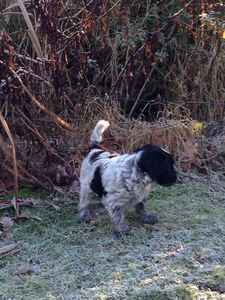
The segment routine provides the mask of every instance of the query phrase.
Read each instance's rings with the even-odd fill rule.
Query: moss
[[[217,283],[221,283],[225,284],[225,266],[217,266],[214,270],[212,275],[214,279],[215,279]]]
[[[132,295],[129,299],[134,300],[172,300],[165,292],[158,290],[151,290],[153,291],[145,292],[143,291]]]
[[[203,273],[205,284],[208,288],[213,290],[224,294],[225,297],[225,266],[223,265],[218,265],[210,271],[206,272]]]
[[[194,285],[184,285],[186,286],[181,286],[176,288],[176,295],[177,299],[182,300],[190,300],[197,299],[200,293],[198,287]]]

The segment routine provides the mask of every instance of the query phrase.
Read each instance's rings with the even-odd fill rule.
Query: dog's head
[[[141,170],[143,172],[147,173],[150,178],[154,181],[160,185],[165,186],[169,186],[173,184],[177,181],[177,173],[174,160],[171,154],[161,148],[157,146],[150,145],[146,145],[141,148],[136,150],[140,155],[137,162],[138,166]]]

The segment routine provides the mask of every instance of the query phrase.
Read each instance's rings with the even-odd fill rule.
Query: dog
[[[109,126],[109,122],[104,120],[100,120],[95,127],[91,135],[90,140],[92,145],[92,149],[82,163],[80,175],[80,192],[79,211],[80,219],[85,222],[91,222],[93,215],[91,208],[91,203],[94,195],[97,195],[106,209],[112,222],[114,231],[116,235],[124,235],[129,234],[129,229],[125,214],[126,210],[131,207],[134,207],[138,217],[145,223],[152,224],[158,223],[158,218],[147,210],[146,203],[151,190],[152,183],[156,183],[162,186],[172,186],[177,180],[177,173],[174,160],[171,154],[157,146],[148,144],[128,154],[123,154],[113,153],[102,148],[100,144],[103,140],[103,134]]]

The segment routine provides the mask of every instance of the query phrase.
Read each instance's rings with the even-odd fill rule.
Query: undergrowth
[[[225,103],[224,90],[224,63],[225,43],[223,38],[225,27],[224,19],[225,11],[222,1],[196,1],[182,2],[177,0],[157,1],[144,0],[140,1],[115,0],[83,1],[34,1],[1,2],[0,19],[0,119],[2,127],[0,131],[0,161],[3,169],[0,175],[0,188],[5,189],[5,181],[10,181],[14,174],[14,182],[27,183],[49,190],[54,189],[54,185],[61,185],[70,183],[79,176],[79,165],[85,151],[85,140],[98,116],[99,104],[103,104],[103,118],[107,117],[109,112],[114,115],[112,130],[114,135],[120,133],[120,140],[115,142],[121,151],[131,150],[135,147],[139,147],[143,140],[159,143],[173,152],[180,166],[181,160],[185,161],[185,170],[193,169],[193,164],[206,173],[205,163],[209,160],[207,153],[200,153],[201,162],[195,160],[196,149],[194,127],[202,128],[204,122],[223,120]],[[209,155],[213,157],[220,151],[220,146],[215,155],[214,151]],[[157,123],[155,130],[151,127],[153,121]],[[118,118],[124,125],[124,133],[122,124],[118,124]],[[121,137],[125,137],[126,142],[122,141]],[[152,135],[158,136],[153,140]],[[130,123],[133,118],[136,122]]]
[[[160,222],[154,226],[144,225],[139,222],[132,211],[127,214],[132,234],[123,238],[117,238],[113,236],[107,214],[101,214],[89,224],[80,223],[77,214],[77,199],[64,199],[65,203],[59,211],[52,209],[30,208],[31,214],[36,217],[23,224],[15,224],[9,240],[1,241],[1,245],[20,242],[20,253],[2,258],[0,262],[0,277],[1,283],[0,298],[18,300],[39,299],[100,299],[176,299],[180,300],[193,299],[225,299],[225,274],[224,245],[225,241],[224,212],[225,205],[224,198],[224,191],[219,186],[211,185],[204,179],[186,184],[178,184],[173,188],[160,188],[152,193],[149,203],[149,208],[158,215]],[[22,270],[35,270],[31,274]]]

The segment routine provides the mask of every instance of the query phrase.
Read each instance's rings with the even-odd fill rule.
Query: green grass
[[[34,198],[39,198],[43,199],[52,198],[52,197],[47,195],[46,192],[44,192],[40,190],[32,190],[28,187],[20,187],[19,190],[19,199]],[[13,197],[15,192],[11,191],[4,195],[4,199],[7,200],[11,200]]]
[[[172,188],[164,188],[152,193],[149,203],[149,208],[158,214],[160,221],[156,226],[142,225],[131,211],[128,216],[132,234],[123,238],[117,238],[112,235],[111,225],[106,214],[100,215],[89,224],[80,223],[77,214],[77,199],[74,200],[74,205],[66,205],[57,211],[52,208],[29,208],[31,214],[39,217],[22,224],[15,224],[9,239],[0,242],[0,247],[11,243],[20,242],[21,249],[18,254],[10,255],[0,259],[0,299],[24,299],[47,299],[51,300],[68,299],[127,299],[138,300],[197,299],[201,296],[210,299],[225,299],[225,193],[221,188],[214,186],[210,188],[207,182],[192,182],[184,185],[178,184]],[[19,270],[27,266],[35,266],[39,271],[31,275],[22,275]]]

